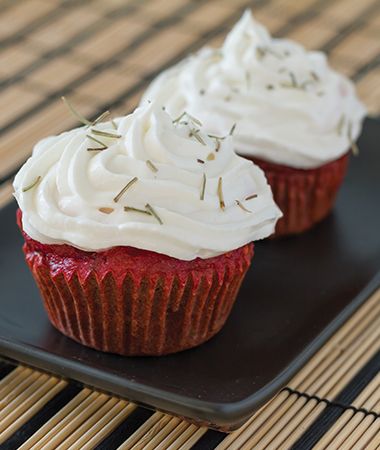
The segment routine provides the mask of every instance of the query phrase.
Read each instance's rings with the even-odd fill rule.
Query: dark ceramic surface
[[[258,243],[253,263],[240,292],[237,303],[227,324],[219,335],[201,347],[178,354],[159,358],[128,358],[102,353],[88,349],[64,337],[51,327],[41,304],[38,292],[25,263],[21,251],[22,239],[15,223],[16,204],[12,204],[0,211],[0,281],[1,285],[0,324],[0,354],[34,365],[126,397],[137,402],[227,429],[235,427],[285,384],[288,380],[380,283],[377,273],[380,268],[380,154],[377,144],[380,140],[380,122],[368,119],[359,146],[361,150],[360,157],[352,159],[348,176],[339,196],[334,213],[314,229],[300,237]]]

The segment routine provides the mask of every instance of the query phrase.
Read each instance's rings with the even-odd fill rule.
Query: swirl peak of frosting
[[[273,200],[271,190],[261,170],[250,162],[234,154],[231,136],[215,137],[204,132],[200,122],[186,112],[173,119],[155,103],[138,108],[133,114],[115,120],[116,127],[110,122],[97,124],[92,127],[81,127],[41,141],[35,146],[32,155],[20,170],[14,181],[15,196],[22,211],[23,228],[28,235],[37,241],[48,244],[68,244],[87,251],[98,251],[116,246],[130,246],[157,252],[185,260],[213,257],[270,235],[281,213]]]
[[[333,70],[328,64],[325,53],[317,51],[308,51],[292,40],[272,38],[266,29],[253,18],[251,12],[247,10],[239,21],[227,36],[224,43],[220,49],[203,48],[196,54],[164,72],[155,79],[144,95],[142,101],[155,99],[167,109],[170,114],[175,114],[184,109],[200,118],[206,128],[216,133],[229,128],[232,123],[237,123],[235,138],[237,152],[297,168],[314,168],[336,159],[349,150],[351,142],[358,137],[366,110],[356,95],[354,86],[350,80]]]

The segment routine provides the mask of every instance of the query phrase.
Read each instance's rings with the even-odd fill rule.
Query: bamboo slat
[[[5,39],[16,33],[19,33],[22,29],[33,21],[37,20],[55,9],[56,5],[55,2],[45,2],[42,0],[31,0],[27,2],[20,2],[13,7],[6,11],[1,19],[2,25],[0,28],[0,39]]]
[[[124,420],[132,413],[136,406],[130,402],[127,406],[125,401],[120,400],[103,419],[93,424],[92,428],[81,436],[72,446],[70,450],[91,450],[99,442],[103,440],[109,434]]]
[[[33,395],[31,395],[26,403],[24,408],[18,408],[18,412],[19,414],[21,409],[21,415],[15,418],[15,414],[8,416],[6,421],[4,421],[5,425],[6,425],[0,435],[0,444],[10,437],[34,416],[47,402],[55,397],[67,384],[63,379],[55,383],[51,377],[46,383],[45,389],[40,389]]]
[[[90,401],[88,399],[91,394],[91,390],[85,387],[76,397],[63,408],[51,419],[42,427],[29,439],[20,447],[20,450],[26,450],[32,449],[36,450],[42,447],[36,443],[42,440],[46,440],[47,433],[54,434],[50,432],[57,426],[56,430],[60,429],[74,416],[73,412],[82,403],[87,400],[88,405],[94,397],[96,397],[95,392]],[[61,422],[65,421],[65,423]]]
[[[158,435],[170,421],[170,416],[159,412],[156,412],[151,418],[146,421],[142,427],[141,427],[133,434],[120,446],[118,450],[136,450],[141,448],[150,441],[151,437],[154,437],[157,433]]]
[[[324,437],[320,440],[316,446],[316,450],[321,450],[327,448],[341,445],[351,431],[354,424],[358,424],[365,417],[364,413],[360,412],[355,413],[353,410],[346,410],[340,418]],[[376,411],[375,407],[380,398],[380,394],[379,390],[380,386],[380,375],[378,375],[363,391],[359,397],[351,404],[358,408],[364,408],[370,411]]]

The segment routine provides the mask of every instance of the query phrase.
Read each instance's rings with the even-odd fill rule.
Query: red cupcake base
[[[340,158],[318,168],[303,170],[280,165],[254,158],[249,158],[264,171],[273,192],[274,199],[284,215],[277,223],[274,237],[296,234],[306,231],[326,217],[334,205],[336,195],[346,173],[349,159],[349,152]]]
[[[51,323],[65,335],[85,345],[102,351],[128,355],[162,355],[177,352],[199,345],[214,336],[223,326],[235,301],[237,293],[253,256],[253,243],[214,258],[185,261],[148,251],[127,247],[117,247],[101,252],[86,252],[67,245],[45,245],[33,240],[24,233],[25,240],[24,251],[26,260],[39,287]]]

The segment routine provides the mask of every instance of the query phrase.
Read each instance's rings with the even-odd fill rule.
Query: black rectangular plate
[[[212,340],[198,348],[169,356],[157,358],[127,358],[88,349],[64,337],[49,324],[36,287],[24,261],[21,249],[22,239],[15,223],[16,204],[12,203],[0,212],[0,281],[1,285],[0,330],[0,354],[80,381],[92,386],[123,396],[130,400],[225,429],[235,428],[264,402],[278,391],[328,338],[380,284],[380,279],[377,273],[380,267],[380,153],[377,147],[380,140],[380,122],[367,119],[363,135],[359,142],[360,156],[351,160],[349,174],[339,195],[335,210],[325,221],[304,235],[280,240],[268,240],[257,244],[252,266],[246,277],[233,312],[224,329]]]

